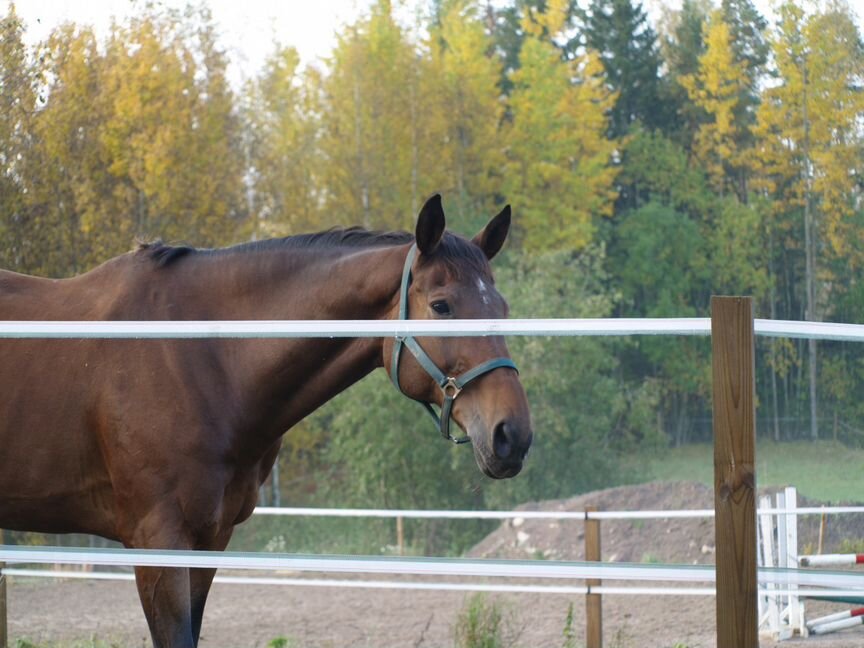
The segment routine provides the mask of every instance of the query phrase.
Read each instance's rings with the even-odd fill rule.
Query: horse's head
[[[408,396],[426,404],[434,403],[441,407],[441,432],[450,439],[449,422],[451,416],[472,441],[476,463],[487,476],[506,479],[519,473],[532,441],[532,431],[527,399],[503,337],[437,337],[409,338],[385,342],[385,366],[399,389]],[[495,287],[489,263],[503,245],[510,226],[510,207],[506,207],[471,241],[445,231],[445,219],[440,197],[436,195],[428,200],[419,214],[415,233],[416,243],[407,256],[397,317],[415,319],[490,319],[507,317],[508,305]]]

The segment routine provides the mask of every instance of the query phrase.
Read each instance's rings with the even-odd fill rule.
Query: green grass
[[[864,501],[864,450],[849,448],[831,441],[775,443],[770,441],[758,440],[756,454],[757,486],[795,486],[801,495],[830,503]],[[640,459],[650,480],[688,480],[713,485],[713,447],[707,444],[699,444],[670,449],[659,455]]]
[[[456,648],[509,648],[515,645],[522,630],[517,627],[517,621],[512,608],[506,607],[497,600],[489,597],[483,593],[477,593],[468,598],[460,613],[453,630]]]
[[[267,643],[266,648],[294,648],[300,645],[292,639],[284,636],[280,636],[271,640]]]

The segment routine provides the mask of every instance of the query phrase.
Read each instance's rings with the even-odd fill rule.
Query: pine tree
[[[102,141],[109,163],[109,171],[119,184],[115,197],[121,204],[121,212],[130,216],[119,228],[138,235],[161,236],[167,239],[194,239],[207,246],[232,237],[236,225],[230,218],[237,215],[242,197],[242,160],[233,108],[233,96],[225,80],[226,62],[222,53],[215,48],[213,27],[206,12],[196,18],[200,25],[197,33],[185,34],[180,17],[169,12],[133,19],[128,26],[116,26],[107,46],[103,86],[108,98]],[[94,205],[97,220],[107,215]],[[85,213],[83,227],[93,228]]]
[[[475,2],[456,0],[445,4],[438,26],[430,32],[430,61],[427,67],[428,98],[430,111],[429,123],[424,127],[432,131],[428,144],[437,166],[444,172],[440,186],[446,193],[454,195],[460,212],[477,220],[487,218],[495,196],[500,190],[500,170],[504,160],[499,138],[499,130],[504,108],[498,87],[501,71],[501,63],[491,50],[491,40],[487,37],[480,9]],[[470,224],[479,227],[480,222]]]
[[[425,108],[420,100],[418,89],[418,57],[402,28],[394,21],[389,0],[381,0],[372,7],[371,15],[350,26],[340,37],[329,64],[331,70],[323,84],[324,103],[322,113],[321,149],[324,156],[326,199],[325,208],[330,216],[345,223],[360,223],[367,227],[402,228],[409,227],[423,194],[435,189],[417,186],[421,176],[417,137],[421,134]]]
[[[35,217],[31,235],[39,250],[37,266],[30,266],[32,271],[47,275],[62,276],[81,272],[96,260],[89,253],[85,235],[81,228],[83,205],[100,201],[110,190],[100,140],[100,130],[103,123],[103,101],[100,95],[99,73],[101,66],[96,38],[92,29],[66,25],[55,30],[41,48],[40,57],[46,67],[44,74],[52,80],[47,102],[35,117],[32,125],[33,145],[25,174],[28,207]]]
[[[28,205],[38,226],[53,238],[37,242],[41,249],[39,271],[57,275],[76,273],[130,248],[137,235],[213,245],[233,240],[238,231],[243,170],[233,96],[226,79],[226,59],[215,45],[215,36],[209,14],[149,13],[123,24],[114,24],[106,43],[100,45],[91,29],[67,25],[54,31],[42,48],[48,100],[31,125],[35,142],[26,174]]]
[[[738,149],[742,151],[753,147],[752,127],[756,120],[756,113],[760,100],[760,91],[766,72],[766,66],[770,50],[765,34],[767,22],[755,7],[752,0],[723,0],[721,4],[721,14],[730,31],[730,44],[734,54],[734,65],[739,69],[742,79],[739,99],[735,108],[735,120],[739,126],[736,135]],[[749,191],[746,168],[742,167],[737,174],[737,193],[744,201]]]
[[[22,271],[35,269],[37,262],[35,255],[30,254],[33,246],[32,215],[26,210],[25,195],[22,180],[23,166],[29,158],[32,145],[31,136],[31,126],[36,104],[36,76],[33,64],[29,60],[23,39],[24,25],[15,10],[15,4],[10,4],[7,14],[0,19],[0,242],[0,265]]]
[[[177,171],[182,172],[183,185],[176,199],[189,216],[196,241],[199,245],[214,246],[245,238],[249,227],[245,206],[243,178],[246,164],[242,154],[241,135],[242,124],[235,110],[236,99],[228,80],[228,57],[217,43],[218,33],[210,11],[204,7],[187,16],[198,26],[185,46],[184,59],[193,58],[192,81],[195,88],[195,101],[192,107],[190,140],[188,144],[190,153]]]
[[[599,217],[611,216],[616,192],[613,184],[618,171],[611,158],[619,143],[605,137],[610,125],[607,116],[617,97],[608,89],[602,64],[595,52],[589,52],[575,61],[562,62],[557,48],[543,33],[556,35],[563,26],[563,12],[555,12],[555,3],[551,3],[548,12],[526,22],[527,36],[520,57],[521,68],[513,74],[514,87],[509,107],[513,122],[503,135],[508,155],[505,188],[506,194],[520,215],[520,233],[526,248],[534,250],[580,249],[591,242]]]
[[[679,82],[682,77],[695,75],[699,68],[699,60],[705,51],[705,28],[710,14],[709,3],[705,0],[684,0],[680,10],[667,12],[665,23],[665,33],[661,40],[661,49],[668,72],[668,95],[670,102],[670,110],[673,114],[669,135],[679,144],[689,147],[700,125],[706,121],[706,116],[703,110],[691,101],[684,86]]]
[[[744,152],[739,149],[740,133],[747,128],[737,122],[737,109],[747,82],[744,73],[734,60],[729,27],[719,12],[714,12],[706,36],[707,50],[699,59],[699,70],[694,74],[681,76],[678,81],[686,88],[690,100],[708,115],[709,121],[701,125],[694,139],[693,152],[705,167],[714,189],[720,195],[746,187],[745,183],[738,181],[745,165]],[[746,190],[737,194],[741,202],[747,202]]]
[[[659,72],[660,60],[656,36],[640,3],[634,4],[632,0],[592,0],[585,17],[584,40],[586,47],[599,53],[609,84],[618,94],[618,99],[611,112],[610,137],[620,137],[626,135],[634,122],[639,121],[649,129],[668,127],[672,117],[667,111],[667,104],[664,100]]]
[[[729,26],[731,43],[736,63],[744,67],[743,72],[748,81],[746,90],[747,94],[741,101],[751,108],[758,102],[758,90],[757,85],[764,70],[770,51],[770,47],[765,37],[767,22],[756,8],[751,0],[721,0],[721,12],[723,21]]]
[[[857,178],[860,172],[860,116],[864,110],[864,98],[855,86],[864,73],[861,40],[847,7],[835,3],[828,11],[807,16],[800,5],[790,1],[779,8],[780,22],[771,37],[779,84],[765,90],[754,131],[757,147],[754,164],[759,177],[759,188],[773,199],[774,230],[782,231],[794,227],[790,219],[803,219],[805,270],[804,274],[806,318],[819,321],[825,314],[824,307],[816,298],[822,275],[816,260],[826,257],[846,257],[847,262],[860,263],[847,246]],[[816,342],[808,340],[808,353],[812,438],[818,438],[816,381],[817,365]]]
[[[261,76],[247,91],[244,113],[249,142],[249,163],[253,170],[253,210],[255,214],[256,237],[316,230],[319,226],[321,196],[319,187],[320,161],[317,145],[316,77],[311,71],[305,75],[299,70],[300,58],[295,48],[278,46],[268,59]]]
[[[510,3],[499,4],[486,0],[485,14],[487,31],[492,37],[495,49],[503,64],[500,86],[504,94],[509,95],[513,88],[512,75],[520,66],[520,53],[527,34],[523,24],[525,20],[546,13],[549,2],[545,0],[514,0]],[[571,0],[566,3],[556,2],[556,11],[563,12],[563,24],[566,30],[572,27],[578,13],[577,0]],[[574,56],[582,45],[581,38],[578,34],[562,45],[562,57],[572,51]]]

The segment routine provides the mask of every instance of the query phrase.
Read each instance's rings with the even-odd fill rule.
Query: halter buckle
[[[456,378],[452,377],[448,377],[445,383],[441,387],[443,393],[446,398],[454,399],[461,393],[462,389],[457,383]]]

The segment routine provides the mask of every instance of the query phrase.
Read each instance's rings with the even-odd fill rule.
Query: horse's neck
[[[256,269],[252,259],[249,267],[236,270],[225,289],[231,293],[229,312],[213,314],[218,318],[251,319],[384,319],[392,316],[397,306],[401,270],[408,246],[390,248],[356,249],[340,255],[331,251],[293,253],[283,259],[269,257]],[[253,428],[245,433],[274,441],[289,428],[337,394],[382,364],[382,340],[378,338],[299,338],[249,341],[242,345],[243,352],[233,354],[229,360],[245,421],[241,426]]]
[[[236,259],[221,259],[214,257],[204,259],[194,275],[195,290],[220,297],[207,308],[212,319],[377,319],[385,316],[398,289],[401,270],[408,246],[382,248],[270,250],[259,253],[239,253]]]

